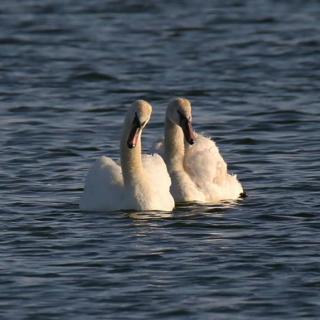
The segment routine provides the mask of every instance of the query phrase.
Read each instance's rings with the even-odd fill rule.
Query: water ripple
[[[28,0],[21,2],[10,0],[3,3],[0,9],[0,66],[1,136],[2,154],[0,162],[1,207],[0,318],[7,319],[268,319],[319,319],[320,258],[319,253],[319,143],[319,7],[315,1],[264,1],[196,2],[187,0],[182,3],[142,3],[138,1],[40,1]],[[78,204],[86,172],[96,157],[106,154],[119,159],[119,135],[125,111],[134,98],[149,99],[154,107],[152,119],[143,136],[145,149],[150,150],[152,143],[163,135],[163,121],[167,103],[173,96],[186,96],[193,102],[194,126],[197,131],[214,138],[233,173],[237,174],[249,195],[240,201],[201,206],[193,203],[178,205],[172,213],[154,212],[79,212]]]

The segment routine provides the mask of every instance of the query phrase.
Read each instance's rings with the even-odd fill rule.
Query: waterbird
[[[166,110],[164,136],[164,142],[158,142],[155,146],[155,150],[163,155],[165,161],[172,181],[171,192],[176,202],[185,202],[216,203],[225,200],[235,200],[246,195],[236,175],[228,174],[227,165],[220,153],[218,148],[213,140],[195,132],[192,127],[192,108],[189,99],[179,97],[170,101]]]
[[[109,157],[103,156],[96,160],[86,176],[84,191],[80,200],[80,209],[84,210],[99,211],[131,210],[144,211],[171,211],[174,207],[174,200],[170,192],[171,180],[166,167],[165,163],[159,154],[147,155],[141,153],[141,135],[143,130],[149,121],[152,112],[152,108],[150,104],[143,100],[137,100],[132,105],[127,112],[125,117],[120,144],[120,165]]]

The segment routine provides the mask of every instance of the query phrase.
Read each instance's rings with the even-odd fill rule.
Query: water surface
[[[66,1],[4,0],[0,8],[0,113],[2,154],[0,160],[0,319],[228,319],[320,319],[320,235],[319,210],[320,178],[319,167],[320,7],[317,1],[184,1],[173,3],[130,1]],[[170,214],[114,212],[82,213],[77,208],[87,170],[97,157],[104,154],[117,158],[120,126],[127,108],[137,97],[147,99],[154,107],[152,119],[143,136],[144,149],[149,150],[155,138],[162,135],[164,113],[168,100],[175,96],[187,96],[193,103],[195,129],[215,139],[232,172],[237,174],[249,194],[248,198],[237,203],[211,206],[179,206]]]

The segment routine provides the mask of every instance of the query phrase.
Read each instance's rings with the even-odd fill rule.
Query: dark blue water
[[[320,4],[316,1],[238,1],[158,1],[2,0],[0,7],[0,249],[0,319],[60,319],[239,319],[320,319],[320,171],[319,117],[320,112]],[[214,137],[232,172],[236,173],[250,196],[240,203],[211,206],[184,206],[176,208],[172,214],[115,212],[81,213],[77,204],[82,191],[85,174],[95,158],[103,154],[117,158],[120,125],[128,105],[137,98],[147,99],[154,107],[152,121],[145,131],[143,140],[146,151],[162,133],[164,113],[168,100],[176,96],[188,97],[193,103],[195,130]]]

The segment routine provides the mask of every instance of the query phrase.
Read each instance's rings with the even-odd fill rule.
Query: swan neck
[[[136,184],[143,173],[142,161],[141,152],[141,132],[140,130],[136,146],[133,148],[129,148],[127,144],[129,133],[131,128],[131,124],[126,121],[125,122],[121,140],[120,149],[121,165],[124,182],[125,185],[132,185]]]
[[[165,139],[164,144],[165,142],[165,160],[169,171],[171,171],[183,169],[183,164],[184,156],[185,152],[184,137],[183,131],[181,127],[174,123],[166,116],[165,129]]]

